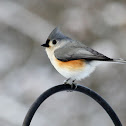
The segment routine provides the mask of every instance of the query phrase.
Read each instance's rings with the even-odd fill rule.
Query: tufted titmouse
[[[92,49],[80,42],[73,40],[70,38],[66,36],[60,31],[58,27],[51,32],[45,44],[41,45],[45,47],[46,47],[46,52],[52,64],[58,72],[62,75],[67,78],[66,82],[64,83],[68,83],[68,80],[72,80],[72,82],[73,84],[75,80],[80,80],[90,75],[94,70],[97,65],[104,62],[117,63],[126,63],[126,60],[120,59],[113,59],[106,56]]]

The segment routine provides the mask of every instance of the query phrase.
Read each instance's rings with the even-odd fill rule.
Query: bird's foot
[[[66,80],[65,80],[64,84],[70,84],[67,82],[71,79],[69,78]]]
[[[71,79],[70,78],[68,79],[63,83],[65,84],[69,84],[70,85],[72,90],[69,90],[69,92],[73,92],[71,91],[74,90],[77,88],[77,84],[76,84],[74,79],[72,82],[73,83],[69,83],[67,82]]]
[[[76,85],[75,80],[73,80],[71,86],[71,87],[74,91],[77,87],[77,83]]]

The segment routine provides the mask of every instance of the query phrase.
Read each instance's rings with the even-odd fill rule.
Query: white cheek
[[[54,45],[53,46],[52,41],[50,41],[49,44],[50,47],[52,48]]]

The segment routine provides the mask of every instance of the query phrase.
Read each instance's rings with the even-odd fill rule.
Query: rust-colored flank
[[[56,60],[58,66],[62,68],[68,69],[73,71],[74,70],[80,70],[85,67],[86,64],[83,59],[78,59],[80,60],[76,60],[66,61],[65,62],[58,60]]]

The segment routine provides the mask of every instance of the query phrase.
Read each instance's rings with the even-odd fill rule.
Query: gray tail
[[[113,61],[111,62],[115,63],[126,64],[126,60],[124,60],[120,58],[118,59],[113,59]]]

